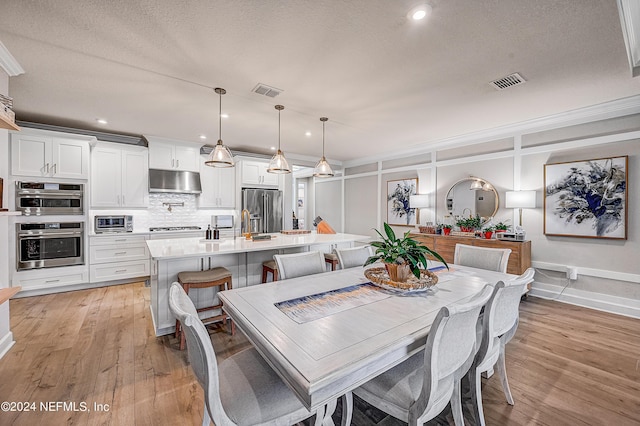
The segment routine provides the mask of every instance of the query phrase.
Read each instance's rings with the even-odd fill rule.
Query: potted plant
[[[494,226],[491,226],[483,228],[483,235],[485,239],[491,239],[493,234],[494,233],[496,228]]]
[[[506,232],[508,228],[508,224],[507,226],[504,222],[499,222],[499,223],[495,225],[495,232]]]
[[[409,237],[409,230],[405,233],[403,238],[396,237],[392,228],[385,221],[384,230],[386,235],[382,235],[378,230],[375,230],[382,239],[381,241],[375,241],[370,244],[376,248],[375,254],[366,260],[364,267],[377,261],[383,262],[391,280],[398,282],[405,282],[409,277],[411,273],[419,279],[421,275],[420,266],[426,269],[427,265],[426,255],[430,255],[444,264],[448,268],[446,261],[436,252],[423,245]]]
[[[451,231],[452,227],[452,225],[448,224],[443,224],[442,227],[442,234],[445,235],[449,235]]]
[[[476,229],[481,227],[481,219],[477,214],[475,217],[463,218],[457,220],[455,225],[459,226],[462,232],[474,232]]]

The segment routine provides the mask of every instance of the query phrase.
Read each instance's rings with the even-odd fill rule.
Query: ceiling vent
[[[279,95],[283,90],[260,83],[258,83],[252,90],[252,92],[273,98]]]
[[[493,81],[489,83],[492,87],[498,90],[502,90],[518,85],[524,84],[526,81],[521,75],[517,73],[512,74],[507,76]]]

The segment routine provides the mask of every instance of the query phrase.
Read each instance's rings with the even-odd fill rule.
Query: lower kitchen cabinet
[[[145,235],[96,235],[89,238],[89,277],[91,283],[145,277],[150,275],[150,264]]]
[[[14,272],[12,279],[12,286],[22,286],[22,292],[34,291],[38,294],[45,294],[53,291],[57,288],[74,285],[85,284],[89,281],[88,269],[86,265],[70,266],[56,268],[46,268]]]

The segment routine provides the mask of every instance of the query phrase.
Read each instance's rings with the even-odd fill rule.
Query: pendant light
[[[272,158],[270,162],[268,167],[267,172],[277,174],[287,174],[292,172],[287,161],[283,153],[280,149],[280,113],[285,107],[281,105],[276,105],[275,108],[278,112],[278,149],[276,154]]]
[[[215,88],[214,90],[219,96],[219,138],[216,145],[209,155],[207,161],[205,161],[205,165],[212,167],[234,167],[234,163],[233,156],[228,147],[224,146],[221,137],[222,116],[221,107],[221,99],[222,95],[226,94],[226,90],[222,88]]]
[[[322,137],[322,156],[318,163],[315,165],[313,176],[321,178],[326,177],[330,177],[334,176],[334,173],[330,166],[325,157],[325,123],[329,119],[326,117],[321,117],[320,120],[322,123],[323,128]]]

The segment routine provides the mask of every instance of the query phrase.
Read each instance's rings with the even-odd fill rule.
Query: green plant
[[[391,227],[385,221],[384,228],[386,236],[375,230],[382,239],[381,241],[375,241],[370,244],[376,248],[375,254],[367,259],[364,266],[371,264],[379,260],[385,263],[395,263],[400,265],[407,264],[415,277],[420,278],[420,264],[426,269],[427,265],[426,255],[430,255],[443,263],[448,268],[446,261],[436,252],[420,244],[409,236],[410,231],[406,231],[403,238],[398,238]]]
[[[495,226],[487,226],[489,227],[485,227],[481,230],[484,232],[493,232],[497,229],[496,228]]]
[[[442,229],[452,229],[453,226],[449,224],[443,224],[441,225]]]
[[[462,228],[471,229],[476,229],[481,227],[482,222],[479,216],[477,214],[475,217],[465,218],[458,219],[456,222],[456,226],[459,226],[462,230]]]
[[[495,225],[495,230],[501,230],[506,231],[508,229],[508,225],[507,225],[503,222],[499,222],[499,223]]]

